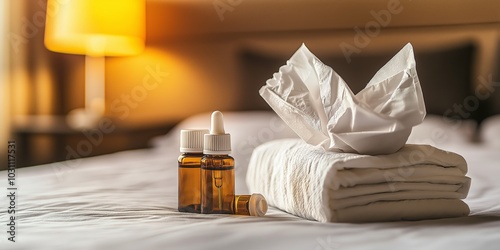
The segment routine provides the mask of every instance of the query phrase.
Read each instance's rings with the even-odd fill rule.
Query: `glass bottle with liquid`
[[[251,195],[235,195],[233,202],[233,213],[239,215],[260,216],[264,216],[268,209],[268,205],[266,200],[262,194],[255,193]]]
[[[178,159],[178,211],[182,212],[201,213],[201,208],[200,175],[201,159],[203,156],[203,144],[204,134],[209,133],[205,128],[200,130],[181,130],[180,139],[180,150],[181,154]]]
[[[231,151],[230,134],[225,133],[223,121],[223,116],[221,112],[215,110],[211,117],[211,127],[210,134],[204,135],[204,155],[201,160],[201,213],[206,214],[214,213],[221,214],[233,214],[233,202],[235,194],[234,169],[234,158],[229,155]]]

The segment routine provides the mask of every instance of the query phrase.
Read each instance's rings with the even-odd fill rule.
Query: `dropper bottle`
[[[204,155],[201,160],[201,213],[206,214],[214,213],[221,214],[233,214],[233,203],[235,194],[234,167],[234,158],[228,155],[231,153],[231,146],[230,135],[225,132],[224,127],[223,114],[219,111],[214,111],[211,117],[211,129],[209,134],[205,134],[204,139]]]
[[[209,131],[205,129],[191,129],[187,130],[183,129],[180,134],[180,150],[181,154],[178,159],[178,211],[183,212],[201,213],[200,183],[201,159],[203,156],[203,146],[204,134],[207,134]]]

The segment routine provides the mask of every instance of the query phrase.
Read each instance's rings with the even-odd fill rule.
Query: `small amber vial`
[[[210,134],[204,135],[204,155],[201,160],[201,213],[206,214],[216,213],[217,214],[233,214],[232,204],[235,195],[234,168],[234,158],[228,155],[231,151],[230,138],[230,134],[226,134],[224,130],[222,112],[216,111],[212,113],[211,128]]]
[[[203,136],[208,133],[208,130],[181,130],[180,149],[181,154],[178,159],[178,211],[182,212],[201,213],[200,186],[200,173],[201,159],[203,155]]]
[[[236,195],[234,198],[233,209],[233,213],[239,215],[261,216],[265,215],[268,209],[268,205],[263,195],[255,193],[251,195]]]

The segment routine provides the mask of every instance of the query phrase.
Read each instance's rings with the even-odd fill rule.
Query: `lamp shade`
[[[94,56],[121,56],[134,55],[139,53],[144,49],[145,31],[145,0],[48,0],[48,8],[46,20],[45,41],[45,46],[52,51],[73,54],[80,54]]]

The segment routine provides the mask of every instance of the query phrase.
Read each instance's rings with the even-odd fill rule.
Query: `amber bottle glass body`
[[[234,168],[234,158],[228,155],[213,155],[210,154],[202,156],[201,160],[201,213],[208,214],[212,213],[221,214],[233,214],[233,204],[235,193]]]
[[[201,159],[204,155],[200,152],[201,153],[184,153],[179,156],[178,161],[178,210],[182,212],[201,213],[200,186],[200,171]]]
[[[239,215],[250,215],[250,211],[249,204],[251,195],[236,195],[234,199],[233,209],[233,213]]]

